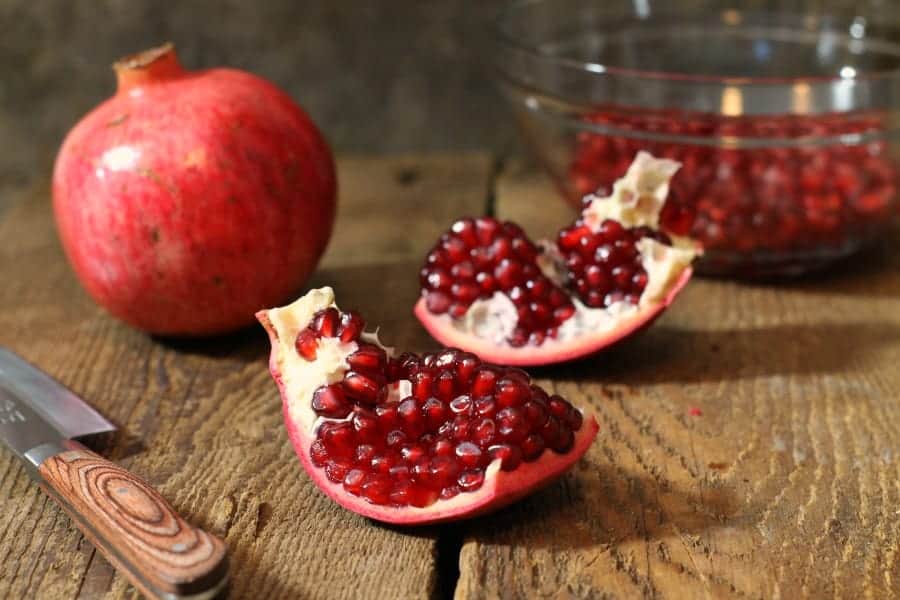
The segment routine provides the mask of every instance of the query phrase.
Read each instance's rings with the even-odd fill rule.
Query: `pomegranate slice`
[[[649,325],[669,306],[691,277],[691,263],[700,252],[698,244],[684,236],[693,215],[665,205],[671,179],[681,164],[640,151],[625,176],[614,184],[611,196],[586,195],[582,215],[558,234],[556,241],[533,243],[517,225],[488,217],[458,220],[438,241],[428,255],[419,277],[423,294],[413,311],[432,336],[445,345],[462,348],[496,363],[523,366],[545,365],[575,359],[599,351]]]
[[[382,345],[376,334],[365,332],[361,315],[338,310],[331,288],[314,289],[288,306],[260,311],[257,315],[271,340],[270,370],[280,390],[288,435],[306,471],[323,492],[347,509],[380,521],[409,525],[448,521],[481,514],[513,502],[563,473],[586,452],[599,430],[596,421],[557,395],[551,395],[534,384],[523,370],[486,363],[473,354],[452,348],[419,356],[408,352],[395,357],[392,349]]]

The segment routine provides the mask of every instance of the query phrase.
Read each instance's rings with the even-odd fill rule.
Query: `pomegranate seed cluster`
[[[331,307],[317,314],[308,328],[298,334],[296,346],[299,355],[308,360],[315,360],[314,345],[305,341],[310,338],[339,337],[344,341],[356,341],[360,347],[346,359],[350,367],[342,381],[317,388],[311,404],[317,415],[326,418],[317,431],[309,453],[314,466],[324,469],[327,479],[373,504],[423,507],[462,493],[475,491],[483,485],[488,464],[499,458],[502,470],[513,471],[523,463],[537,461],[546,450],[564,454],[573,448],[575,432],[582,427],[582,414],[559,395],[549,395],[533,383],[524,371],[485,363],[472,354],[453,349],[419,356],[409,353],[390,359],[380,347],[358,341],[364,324],[355,313],[340,313]],[[389,399],[386,385],[401,380],[411,381],[411,394],[405,398]]]
[[[751,264],[754,254],[791,264],[793,256],[799,262],[818,252],[839,252],[882,228],[896,206],[897,172],[884,139],[853,145],[833,144],[734,149],[678,143],[640,140],[628,137],[583,133],[577,137],[574,158],[569,171],[573,199],[595,191],[607,194],[613,183],[626,172],[638,149],[680,161],[683,167],[672,180],[670,202],[674,210],[661,216],[665,228],[680,235],[690,234],[707,248],[707,267],[726,271],[730,264]],[[807,136],[818,138],[881,132],[885,126],[878,117],[833,115],[810,117],[723,118],[687,116],[664,111],[625,115],[609,110],[590,115],[585,119],[594,124],[641,132],[709,138],[756,138],[788,141]],[[678,221],[688,213],[696,213],[696,219]],[[690,223],[690,231],[677,231],[686,222]]]
[[[644,227],[627,229],[616,221],[605,219],[595,233],[580,218],[572,225],[560,231],[557,238],[557,246],[565,262],[568,274],[568,286],[574,289],[584,304],[593,308],[607,307],[615,302],[622,301],[637,304],[648,280],[648,276],[642,265],[641,257],[636,245],[639,238],[650,237],[666,244],[672,243],[666,234]]]
[[[489,299],[496,291],[507,295],[516,307],[518,315],[517,326],[508,341],[512,346],[539,345],[548,337],[555,338],[559,325],[574,314],[575,308],[567,294],[542,273],[535,262],[540,251],[527,237],[520,227],[510,222],[501,222],[489,216],[475,219],[466,218],[456,221],[430,251],[420,274],[420,281],[428,310],[435,314],[448,314],[453,318],[462,318],[472,303],[478,299]]]

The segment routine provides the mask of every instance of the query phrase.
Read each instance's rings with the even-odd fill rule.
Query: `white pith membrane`
[[[637,305],[624,301],[617,301],[604,308],[592,308],[583,304],[575,293],[570,296],[576,312],[559,326],[556,337],[546,339],[542,345],[546,347],[576,339],[588,333],[613,331],[618,324],[635,316],[644,309],[659,304],[666,296],[699,253],[696,243],[692,239],[669,234],[671,246],[650,238],[642,238],[636,244],[648,280]],[[641,150],[623,178],[615,182],[612,193],[606,197],[589,195],[591,202],[582,212],[583,221],[595,233],[606,219],[615,220],[628,229],[645,226],[658,231],[660,214],[669,192],[670,181],[682,164],[669,159],[659,159]],[[489,299],[475,299],[462,318],[454,319],[446,314],[436,316],[461,333],[473,335],[501,347],[511,347],[509,341],[518,320],[516,307],[507,295],[497,291]],[[538,244],[542,251],[536,262],[542,273],[558,286],[565,289],[566,275],[565,261],[552,241],[540,240]]]
[[[349,421],[353,414],[341,419],[325,418],[316,414],[312,407],[313,392],[321,386],[341,381],[350,368],[346,358],[358,349],[357,342],[343,343],[337,338],[323,337],[318,339],[316,360],[308,361],[297,353],[295,343],[298,333],[309,325],[318,312],[329,307],[337,308],[332,288],[325,287],[312,290],[291,304],[261,312],[263,324],[269,330],[273,347],[270,362],[270,369],[280,387],[287,417],[295,426],[303,442],[298,445],[289,425],[288,429],[297,451],[307,470],[325,471],[313,465],[309,456],[310,445],[315,439],[320,425],[327,421]],[[403,524],[416,524],[438,522],[481,513],[516,500],[535,487],[553,479],[578,459],[590,445],[597,431],[596,420],[579,409],[584,418],[581,428],[575,432],[575,442],[568,452],[560,454],[547,448],[537,460],[521,463],[514,471],[501,471],[501,458],[494,459],[484,469],[484,482],[480,488],[445,499],[440,498],[426,507],[370,504],[365,498],[344,491],[341,483],[335,483],[324,477],[317,478],[316,483],[325,493],[347,508],[376,519]],[[411,395],[412,389],[409,379],[390,384],[386,401],[397,400]],[[376,333],[362,332],[360,340],[383,347],[390,359],[394,350],[381,344]]]

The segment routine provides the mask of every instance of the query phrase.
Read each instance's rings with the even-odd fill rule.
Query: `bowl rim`
[[[882,38],[860,39],[861,44],[891,47],[899,62],[896,68],[877,71],[856,72],[851,76],[835,75],[783,77],[723,76],[644,70],[580,60],[571,57],[555,55],[542,51],[533,44],[521,41],[505,31],[504,26],[519,10],[530,5],[547,4],[554,0],[509,0],[492,21],[491,32],[494,41],[543,62],[597,76],[608,76],[682,84],[719,85],[732,87],[779,86],[802,84],[829,86],[849,82],[872,82],[882,80],[900,79],[900,42],[892,42]],[[802,16],[802,13],[763,9],[748,10],[735,8],[730,10],[745,14],[757,14]],[[818,15],[820,21],[829,14]],[[896,20],[900,25],[900,14]]]

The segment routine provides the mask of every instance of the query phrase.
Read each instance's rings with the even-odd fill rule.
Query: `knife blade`
[[[60,383],[8,350],[0,348],[0,440],[24,463],[30,475],[73,519],[88,539],[142,592],[150,598],[199,600],[214,597],[227,583],[227,558],[225,545],[219,538],[189,524],[180,517],[162,496],[141,479],[89,450],[72,438],[115,430],[115,426]]]

